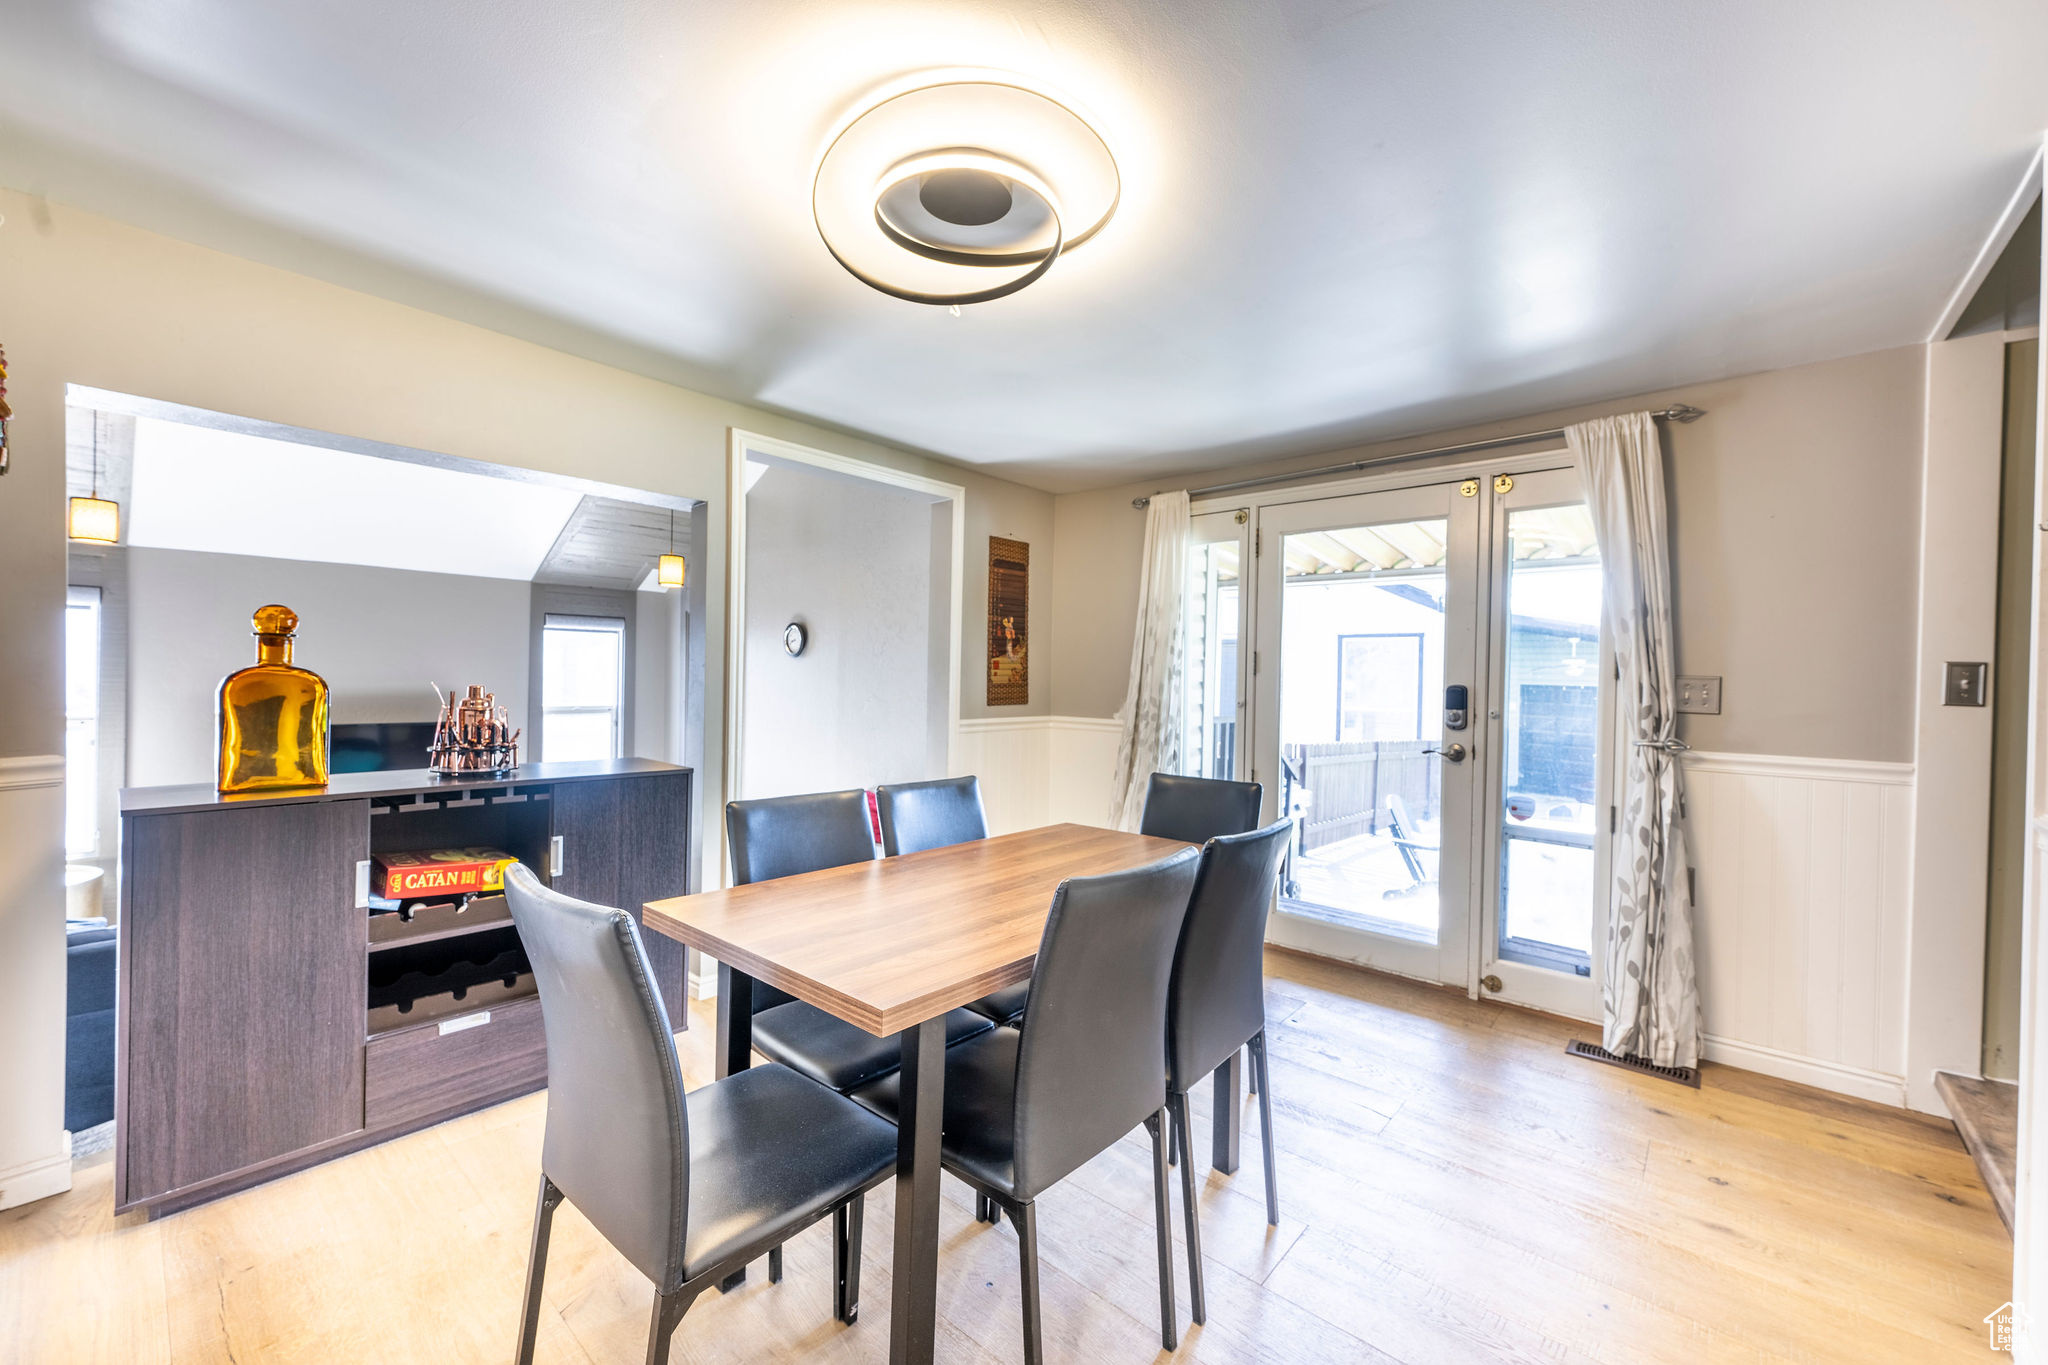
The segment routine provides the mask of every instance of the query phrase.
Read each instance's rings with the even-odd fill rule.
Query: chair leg
[[[1043,1365],[1043,1351],[1037,1234],[1034,1203],[1027,1203],[1007,1211],[1020,1237],[1020,1271],[1025,1365]]]
[[[544,1174],[541,1179],[530,1251],[528,1275],[525,1290],[516,1360],[518,1365],[532,1365],[535,1349],[544,1275],[553,1214],[564,1195]]]
[[[1165,1120],[1167,1111],[1163,1108],[1145,1120],[1152,1141],[1155,1191],[1155,1216],[1161,1308],[1162,1346],[1172,1352],[1178,1345],[1173,1264],[1170,1226],[1171,1218],[1169,1188],[1166,1160]]]
[[[768,1275],[770,1283],[780,1283],[783,1277],[783,1248],[778,1245],[770,1250],[768,1257],[769,1268]]]
[[[975,1221],[979,1224],[993,1223],[997,1221],[990,1198],[977,1190],[975,1197]]]
[[[835,1264],[835,1318],[843,1324],[851,1325],[857,1320],[862,1236],[864,1217],[864,1194],[857,1194],[834,1212]]]
[[[1205,1291],[1198,1219],[1197,1191],[1193,1164],[1189,1162],[1181,1165],[1181,1177],[1186,1233],[1187,1256],[1190,1274],[1192,1314],[1193,1322],[1199,1325],[1206,1322]],[[1169,1094],[1169,1109],[1175,1144],[1186,1143],[1190,1128],[1189,1096],[1185,1093]]]
[[[1253,1063],[1252,1074],[1256,1079],[1260,1110],[1267,1210],[1269,1225],[1277,1226],[1279,1222],[1275,1140],[1272,1125],[1272,1107],[1270,1089],[1270,1064],[1265,1035],[1263,1030],[1250,1041]]]
[[[1248,1086],[1251,1094],[1255,1096],[1260,1092],[1261,1082],[1255,1065],[1248,1073]]]
[[[646,1359],[647,1365],[668,1365],[670,1351],[670,1342],[676,1328],[696,1297],[698,1291],[685,1289],[668,1294],[656,1293]]]

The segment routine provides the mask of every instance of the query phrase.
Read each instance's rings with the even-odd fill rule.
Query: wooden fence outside
[[[1386,797],[1398,794],[1413,820],[1435,820],[1439,796],[1439,757],[1423,751],[1437,746],[1434,740],[1285,745],[1282,749],[1283,770],[1287,779],[1283,809],[1291,810],[1296,788],[1312,796],[1301,830],[1299,849],[1306,852],[1360,835],[1381,833],[1386,824]]]

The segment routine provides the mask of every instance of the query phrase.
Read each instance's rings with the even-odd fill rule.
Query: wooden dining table
[[[898,1035],[902,1050],[890,1351],[893,1365],[928,1365],[934,1355],[946,1012],[1031,976],[1054,891],[1067,878],[1112,873],[1160,860],[1188,846],[1178,841],[1072,824],[1064,824],[645,904],[644,927],[708,954],[719,962],[716,1067],[719,1078],[750,1066],[753,980],[763,981],[878,1036]]]

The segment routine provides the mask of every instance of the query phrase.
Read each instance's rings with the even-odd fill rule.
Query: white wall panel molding
[[[978,776],[991,833],[1000,834],[1038,827],[1048,823],[1048,789],[1052,768],[1050,717],[1042,716],[963,719],[959,724],[953,758],[955,774]]]
[[[72,1186],[72,1172],[67,1139],[67,1150],[17,1165],[6,1170],[0,1170],[0,1211],[68,1191]]]
[[[967,719],[960,722],[955,771],[979,776],[992,833],[1005,833],[1059,822],[1107,825],[1111,776],[1122,726],[1114,719],[1068,716],[1023,716]]]
[[[1051,718],[1051,764],[1048,788],[1048,819],[1053,822],[1067,822],[1106,827],[1111,823],[1109,813],[1116,757],[1122,734],[1121,722],[1113,718],[1058,716]]]
[[[1708,1034],[1704,1035],[1704,1054],[1707,1060],[1879,1103],[1902,1107],[1907,1103],[1903,1077],[1838,1064]]]
[[[64,778],[64,756],[55,754],[0,757],[0,790],[16,790],[60,786]]]
[[[1907,923],[1914,772],[1912,764],[1773,755],[1695,752],[1685,756],[1700,902],[1699,954],[1710,1060],[1891,1105],[1905,1103],[1904,1060]],[[956,770],[979,776],[992,831],[1000,833],[1063,821],[1104,825],[1120,726],[1113,718],[1023,716],[962,720]]]
[[[1759,754],[1722,753],[1696,750],[1684,754],[1684,765],[1688,771],[1832,781],[1857,781],[1896,786],[1911,786],[1914,780],[1914,764]]]
[[[1906,995],[1914,790],[1910,765],[1742,754],[1688,754],[1687,796],[1698,899],[1697,954],[1709,1058],[1847,1094],[1898,1104],[1904,1098]]]
[[[63,1128],[65,948],[63,873],[63,762],[57,755],[0,758],[0,962],[24,968],[0,994],[0,1038],[5,1040],[8,1063],[0,1090],[0,1209],[61,1192],[70,1186],[69,1148]]]

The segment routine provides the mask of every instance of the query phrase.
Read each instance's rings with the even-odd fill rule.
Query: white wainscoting
[[[1699,916],[1697,949],[1706,1028],[1706,1056],[1712,1060],[1875,1101],[1904,1105],[1905,1029],[1913,769],[1910,764],[1696,752],[1686,758]],[[1105,825],[1119,729],[1115,720],[1050,716],[963,721],[957,750],[959,771],[978,774],[993,833],[1064,821]]]
[[[1709,1059],[1897,1106],[1905,1103],[1905,1032],[1913,788],[1913,765],[1697,752],[1687,755],[1687,793],[1698,904],[1698,959]]]
[[[0,758],[0,1038],[6,1039],[6,1054],[0,1057],[0,1210],[67,1190],[71,1182],[68,1137],[62,1128],[64,1069],[64,896],[62,878],[64,760],[60,754]]]
[[[1063,822],[1107,825],[1112,772],[1121,728],[1114,719],[1056,716],[1027,716],[962,720],[954,753],[957,772],[978,775],[991,831],[998,834]]]

